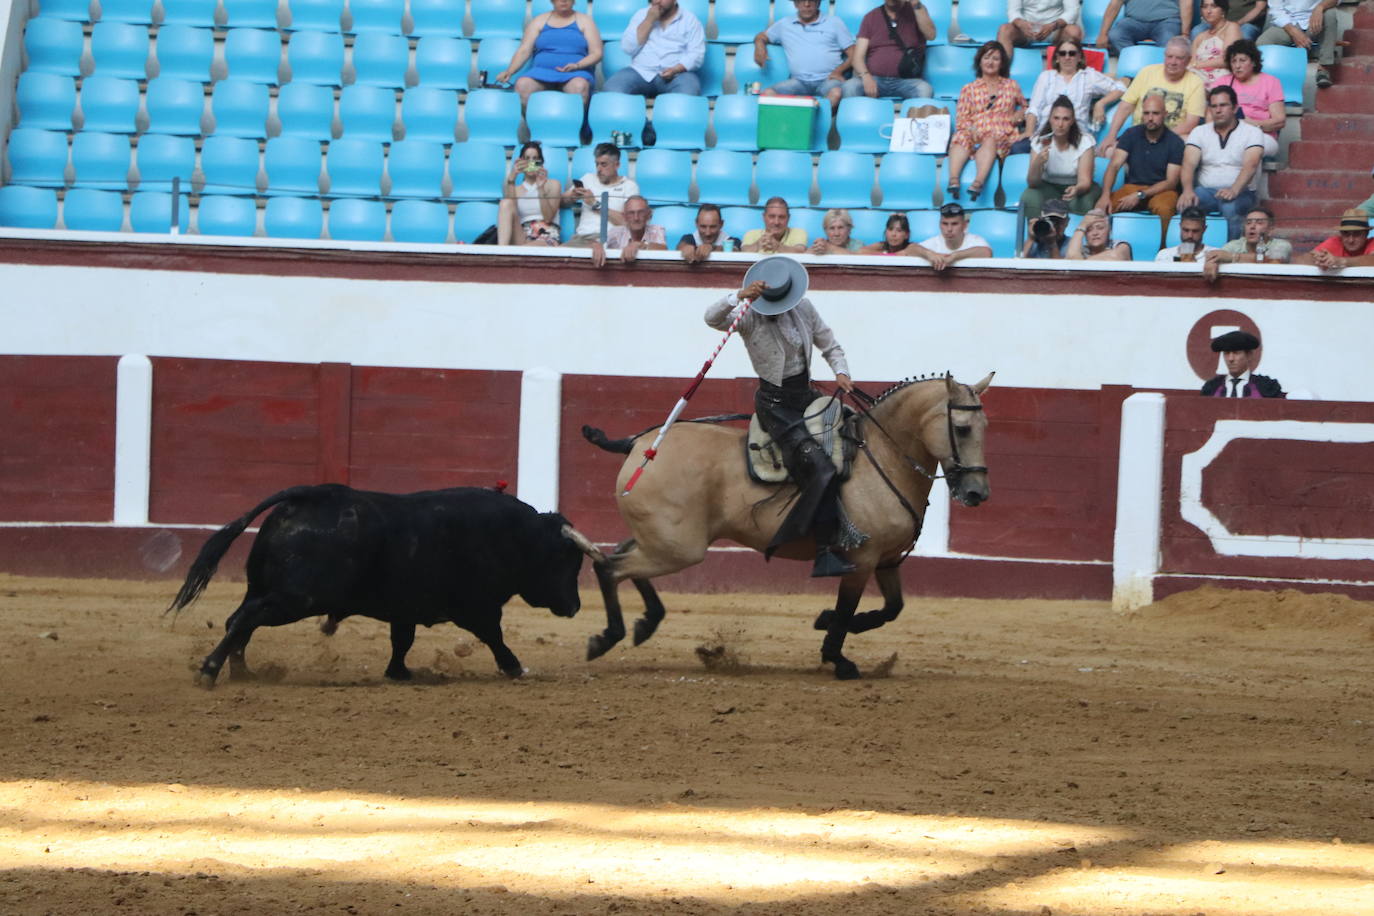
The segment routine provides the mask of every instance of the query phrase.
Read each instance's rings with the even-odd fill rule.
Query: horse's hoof
[[[588,638],[586,657],[586,661],[591,661],[600,657],[610,650],[615,643],[607,638],[603,635],[598,634]]]
[[[229,672],[229,678],[230,682],[251,682],[259,679],[257,674],[246,668],[236,668],[231,665]]]
[[[657,627],[657,623],[644,618],[640,618],[635,622],[633,630],[633,645],[639,646],[650,638],[656,631]]]
[[[412,679],[412,674],[408,668],[402,666],[398,667],[388,667],[384,673],[384,677],[390,680],[397,681],[408,681]]]
[[[214,688],[216,681],[216,675],[203,670],[195,673],[193,680],[193,684],[198,687],[205,690],[210,690]]]
[[[859,679],[861,676],[859,669],[852,661],[842,657],[832,660],[835,667],[835,678],[838,680],[852,680]]]
[[[833,620],[835,612],[832,608],[820,612],[815,620],[813,624],[813,628],[820,631],[824,631],[828,630]]]
[[[518,664],[515,668],[501,669],[503,674],[511,680],[519,679],[528,673],[528,669]]]

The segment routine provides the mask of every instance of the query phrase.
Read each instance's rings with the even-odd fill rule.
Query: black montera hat
[[[1215,352],[1238,351],[1246,351],[1258,349],[1260,345],[1259,338],[1245,331],[1235,330],[1214,338],[1211,342],[1211,349]]]

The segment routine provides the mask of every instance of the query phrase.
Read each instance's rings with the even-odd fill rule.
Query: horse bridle
[[[944,468],[944,474],[934,474],[928,471],[918,462],[903,451],[895,439],[872,414],[868,407],[876,403],[876,399],[856,388],[851,396],[865,418],[872,422],[889,440],[897,449],[899,454],[913,470],[930,480],[947,479],[955,484],[965,473],[987,472],[987,466],[964,465],[961,459],[952,417],[954,411],[983,411],[983,404],[960,405],[946,401],[946,422],[951,454],[950,464]],[[877,463],[867,449],[865,441],[859,443],[876,467]]]

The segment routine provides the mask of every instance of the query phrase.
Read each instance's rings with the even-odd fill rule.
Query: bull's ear
[[[606,558],[600,549],[586,536],[569,524],[564,524],[561,529],[563,536],[570,540],[596,563],[604,563]]]
[[[981,396],[990,385],[992,380],[995,375],[995,371],[989,373],[984,378],[972,386],[975,393]]]

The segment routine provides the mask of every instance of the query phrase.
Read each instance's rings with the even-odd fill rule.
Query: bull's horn
[[[563,535],[572,541],[581,550],[596,563],[604,563],[606,559],[601,550],[586,536],[569,524],[565,524],[561,530]]]

